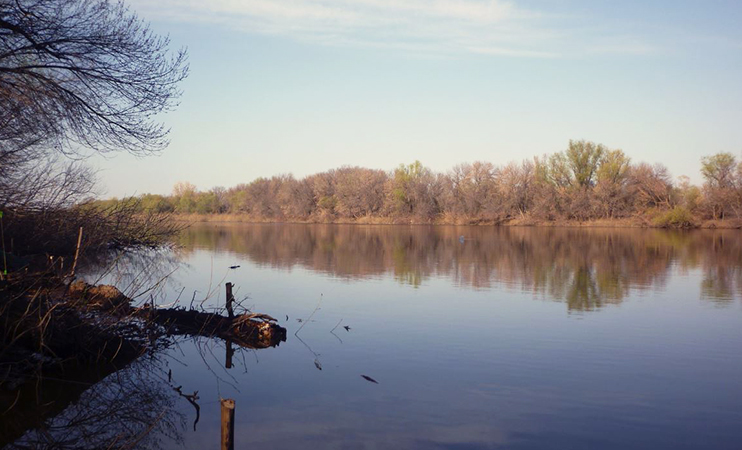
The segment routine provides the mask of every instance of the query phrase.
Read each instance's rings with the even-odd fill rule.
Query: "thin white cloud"
[[[157,0],[131,0],[134,9],[147,18],[157,18],[184,22],[210,22],[253,33],[280,35],[324,45],[393,48],[417,53],[451,55],[470,53],[512,57],[549,58],[567,55],[606,53],[646,53],[652,48],[633,37],[628,44],[624,39],[601,35],[599,44],[595,44],[589,33],[570,28],[563,18],[519,7],[515,2],[500,0]]]

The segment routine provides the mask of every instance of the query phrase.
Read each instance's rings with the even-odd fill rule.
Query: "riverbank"
[[[527,218],[518,218],[501,221],[487,220],[474,220],[462,218],[442,218],[432,221],[418,221],[414,219],[398,219],[387,217],[371,217],[365,216],[357,219],[339,218],[286,219],[280,220],[252,216],[248,214],[174,214],[173,219],[180,222],[193,223],[287,223],[322,224],[392,225],[438,225],[485,226],[552,227],[597,228],[674,228],[658,224],[650,218],[644,217],[613,219],[599,219],[583,221],[567,220],[547,220]],[[704,220],[684,228],[717,229],[742,229],[742,219],[725,219],[723,220]]]
[[[47,428],[49,421],[60,415],[71,405],[78,403],[84,394],[110,375],[124,370],[145,355],[152,357],[171,346],[177,337],[200,337],[223,341],[228,349],[226,361],[231,361],[232,346],[253,350],[277,346],[286,340],[286,329],[277,325],[276,320],[268,315],[250,312],[233,303],[231,284],[227,283],[226,316],[222,315],[222,309],[208,310],[180,307],[154,308],[149,304],[135,301],[111,285],[96,286],[55,275],[52,269],[12,273],[0,283],[0,375],[0,408],[6,415],[0,426],[0,448],[14,444],[30,431]],[[112,448],[113,444],[124,442],[123,448],[132,448],[160,422],[166,410],[150,411],[146,402],[134,397],[130,408],[140,413],[140,426],[133,426],[130,419],[125,430],[119,429],[111,435],[99,431],[88,437],[102,443],[89,448]],[[117,377],[107,386],[115,391],[131,391],[132,387]],[[82,424],[69,423],[62,426],[79,433],[86,427]],[[168,374],[168,388],[187,398],[171,381]],[[94,415],[89,419],[92,423],[105,422],[105,416]],[[114,421],[109,427],[117,427],[123,421]],[[106,410],[117,409],[106,403]]]

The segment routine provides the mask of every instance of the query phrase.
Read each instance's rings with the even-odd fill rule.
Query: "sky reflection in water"
[[[742,438],[742,357],[738,349],[742,336],[742,239],[738,231],[676,233],[654,230],[308,225],[198,225],[182,233],[180,256],[185,263],[168,282],[164,291],[170,301],[184,288],[179,303],[188,307],[195,289],[198,304],[210,285],[216,294],[204,306],[223,303],[223,281],[235,282],[237,298],[256,311],[272,314],[288,331],[288,340],[277,348],[237,353],[235,369],[224,370],[224,344],[206,340],[180,342],[168,363],[184,392],[198,391],[203,403],[197,433],[186,427],[182,435],[187,448],[212,448],[218,440],[218,396],[236,399],[236,445],[270,448],[580,448],[625,449],[738,448]],[[295,338],[294,333],[302,324],[295,319],[308,318],[320,301],[320,308]],[[181,400],[181,413],[193,415],[192,407]],[[367,382],[361,375],[373,377],[379,384]]]

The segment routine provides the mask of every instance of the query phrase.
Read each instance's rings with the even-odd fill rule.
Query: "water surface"
[[[219,396],[236,399],[236,443],[240,448],[261,448],[634,449],[738,449],[742,444],[742,235],[739,231],[697,231],[684,233],[650,230],[330,225],[197,225],[180,235],[177,259],[168,254],[138,261],[116,277],[120,286],[134,290],[171,272],[155,302],[222,307],[224,282],[235,283],[237,297],[248,309],[273,315],[288,331],[288,340],[275,349],[237,351],[234,368],[224,369],[225,344],[205,339],[185,339],[158,359],[159,369],[172,371],[173,383],[200,396],[200,420],[193,432],[194,408],[178,395],[170,400],[181,424],[175,440],[171,429],[159,442],[164,448],[215,448],[219,438]]]

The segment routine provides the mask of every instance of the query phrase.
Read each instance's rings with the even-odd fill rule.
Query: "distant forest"
[[[358,167],[343,167],[297,179],[291,175],[279,175],[228,188],[216,187],[204,192],[187,182],[177,183],[171,196],[148,194],[122,200],[114,199],[94,202],[98,207],[114,207],[123,203],[132,204],[142,212],[216,214],[238,214],[255,221],[293,221],[391,223],[500,223],[516,220],[522,223],[627,219],[649,226],[690,227],[699,225],[701,221],[742,218],[742,165],[732,153],[720,153],[702,158],[700,168],[704,181],[702,187],[692,185],[687,177],[673,178],[663,164],[633,163],[622,150],[611,150],[600,144],[584,141],[571,141],[565,151],[499,167],[485,161],[458,165],[445,173],[436,173],[418,162],[400,166],[390,172]]]

